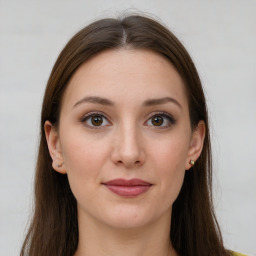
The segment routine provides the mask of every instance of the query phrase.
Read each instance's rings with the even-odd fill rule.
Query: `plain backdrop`
[[[10,256],[18,255],[24,236],[28,221],[32,203],[33,180],[38,138],[39,116],[44,89],[51,69],[59,53],[69,38],[82,27],[99,18],[117,16],[125,10],[146,12],[156,18],[171,29],[188,49],[199,71],[206,93],[210,112],[214,159],[214,190],[216,211],[223,233],[225,244],[228,248],[256,256],[256,106],[256,0],[248,0],[154,0],[96,0],[92,1],[86,0],[0,0],[0,255]]]

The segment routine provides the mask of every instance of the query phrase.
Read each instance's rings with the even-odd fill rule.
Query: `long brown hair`
[[[60,54],[53,68],[47,85],[43,102],[41,117],[41,136],[37,162],[35,181],[35,203],[32,221],[22,248],[21,255],[38,256],[73,256],[78,246],[78,230],[76,201],[71,191],[66,175],[61,175],[52,169],[52,160],[49,154],[46,139],[44,133],[44,124],[47,119],[58,127],[59,116],[62,96],[71,77],[80,65],[97,54],[108,49],[128,47],[135,49],[148,49],[165,56],[173,65],[183,79],[186,89],[189,107],[191,126],[193,130],[202,119],[206,125],[206,135],[202,153],[192,170],[186,172],[183,185],[180,193],[173,205],[170,238],[175,249],[180,256],[219,256],[230,255],[224,248],[219,227],[213,210],[212,191],[212,174],[211,151],[207,109],[204,94],[198,73],[191,58],[179,40],[165,27],[150,18],[137,15],[133,15],[118,19],[104,19],[94,22],[77,33],[67,44]]]

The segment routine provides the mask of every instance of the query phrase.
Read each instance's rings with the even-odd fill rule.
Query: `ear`
[[[62,174],[66,174],[66,170],[65,170],[63,157],[62,153],[61,148],[58,131],[56,129],[49,121],[46,121],[44,125],[44,129],[47,142],[48,146],[48,149],[52,159],[52,166],[54,170]]]
[[[205,123],[204,121],[200,121],[198,124],[198,125],[194,131],[193,131],[191,139],[188,153],[187,157],[186,166],[186,170],[189,170],[193,165],[192,166],[190,162],[192,159],[195,163],[199,157],[203,149],[205,134]]]

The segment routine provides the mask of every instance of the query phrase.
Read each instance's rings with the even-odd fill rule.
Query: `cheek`
[[[189,146],[189,138],[185,138],[184,136],[180,136],[177,134],[173,135],[175,136],[170,136],[160,141],[156,144],[157,146],[151,151],[151,155],[154,155],[155,161],[156,161],[163,166],[163,170],[167,172],[173,171],[177,171],[178,172],[182,170],[185,170],[186,162]]]
[[[72,137],[67,135],[62,142],[62,150],[66,169],[70,187],[79,205],[85,206],[95,204],[96,200],[99,196],[99,190],[101,182],[101,173],[105,163],[109,148],[106,143],[102,143],[93,141],[89,137],[78,133]]]
[[[100,173],[103,167],[107,157],[109,148],[106,143],[98,141],[92,141],[92,137],[77,133],[75,136],[70,136],[70,134],[66,134],[63,138],[61,145],[63,156],[64,162],[69,179],[71,187],[82,186],[84,190],[91,184],[99,182]]]
[[[97,139],[93,136],[84,132],[82,127],[78,129],[68,129],[72,132],[64,132],[61,135],[62,138],[61,143],[62,154],[63,154],[65,165],[67,167],[67,171],[73,171],[80,170],[81,167],[85,171],[88,169],[94,169],[94,166],[100,163],[106,153],[107,149],[106,144],[104,140]]]
[[[155,150],[154,155],[155,169],[159,171],[157,171],[160,184],[161,193],[163,194],[163,199],[167,205],[171,205],[174,202],[178,195],[182,186],[185,173],[189,140],[182,137],[176,136],[171,139],[166,139],[164,143],[163,143]]]

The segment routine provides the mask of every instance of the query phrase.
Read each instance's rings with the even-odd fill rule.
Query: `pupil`
[[[163,124],[163,118],[160,116],[157,116],[153,117],[152,123],[154,124],[152,125],[159,126]]]
[[[92,123],[94,126],[98,126],[102,124],[103,122],[102,117],[100,116],[95,116],[93,117],[92,118]]]

